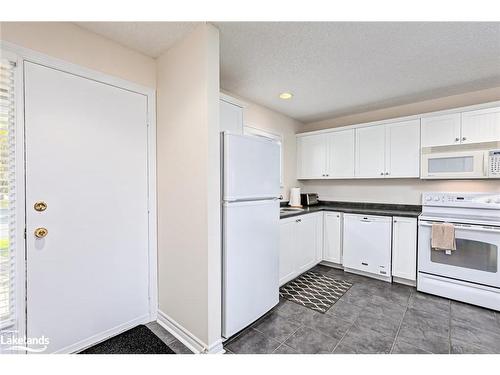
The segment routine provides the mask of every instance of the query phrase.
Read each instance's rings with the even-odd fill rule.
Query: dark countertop
[[[319,201],[319,204],[314,206],[304,207],[304,210],[298,211],[291,211],[280,213],[280,219],[282,219],[322,211],[333,211],[338,212],[360,214],[384,216],[418,217],[421,212],[421,205],[415,205],[387,204],[371,203]],[[289,206],[281,204],[281,208],[287,207]]]

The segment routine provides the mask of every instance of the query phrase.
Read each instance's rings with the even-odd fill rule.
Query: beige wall
[[[500,183],[496,181],[473,180],[467,181],[454,180],[450,181],[430,181],[415,179],[397,179],[383,180],[379,179],[367,180],[349,179],[351,180],[332,180],[326,181],[322,180],[300,181],[303,192],[318,192],[321,199],[330,200],[387,203],[420,204],[421,193],[426,191],[469,192],[500,192]],[[500,100],[500,87],[478,91],[410,104],[363,113],[355,114],[308,124],[302,126],[300,132],[310,131],[375,121],[434,111],[488,102]]]
[[[301,128],[300,132],[304,132],[324,129],[376,121],[436,111],[500,100],[500,87],[494,88],[445,97],[382,109],[323,120],[306,124]]]
[[[304,124],[287,116],[263,106],[259,105],[237,95],[224,91],[226,93],[231,96],[241,100],[245,103],[244,116],[244,126],[248,126],[269,132],[273,134],[282,136],[283,158],[283,186],[281,190],[285,200],[288,200],[289,193],[291,187],[299,186],[296,176],[296,140],[295,135],[301,128]]]
[[[157,160],[158,216],[159,310],[195,336],[208,347],[221,338],[221,260],[220,230],[219,127],[219,38],[217,29],[204,23],[176,44],[158,59],[157,112]]]
[[[86,30],[74,24],[67,22],[0,22],[0,39],[57,58],[95,70],[145,86],[152,88],[156,88],[156,63],[154,59],[125,47],[117,43]]]

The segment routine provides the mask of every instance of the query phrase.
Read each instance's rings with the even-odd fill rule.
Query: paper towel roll
[[[289,205],[295,207],[301,207],[301,201],[300,192],[300,188],[291,188],[290,192],[290,196]]]

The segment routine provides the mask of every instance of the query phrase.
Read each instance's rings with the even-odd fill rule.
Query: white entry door
[[[73,352],[136,324],[147,321],[149,314],[148,219],[147,96],[36,64],[25,62],[26,221],[27,260],[27,338],[44,336],[50,340],[47,352]],[[37,202],[47,208],[41,212],[34,209]]]

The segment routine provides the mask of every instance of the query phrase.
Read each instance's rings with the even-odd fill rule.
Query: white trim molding
[[[222,339],[219,340],[208,346],[201,340],[169,316],[160,310],[158,310],[157,318],[157,322],[190,350],[194,353],[199,354],[223,354],[224,352]]]
[[[235,105],[244,109],[247,105],[244,101],[233,97],[225,93],[221,92],[220,91],[219,96],[220,100],[222,100],[231,104]]]

